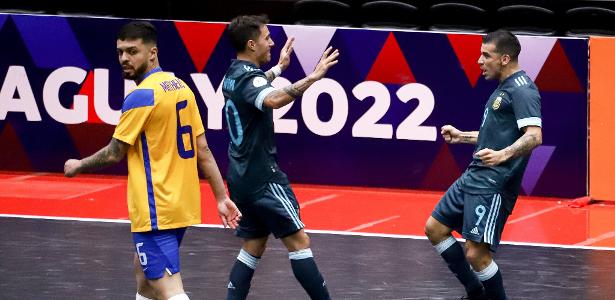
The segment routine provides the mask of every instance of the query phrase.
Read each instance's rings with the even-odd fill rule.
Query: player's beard
[[[260,66],[262,66],[270,62],[271,60],[271,53],[272,52],[268,51],[261,57],[260,62]]]
[[[147,68],[147,63],[143,63],[143,64],[139,66],[136,68],[135,69],[133,74],[130,74],[123,71],[123,76],[125,79],[134,80],[140,79],[145,73],[145,72]]]

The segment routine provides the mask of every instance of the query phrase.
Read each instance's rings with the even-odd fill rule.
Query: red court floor
[[[340,187],[294,184],[293,187],[301,206],[301,216],[308,229],[312,230],[367,234],[413,236],[424,236],[423,227],[426,219],[443,192],[352,187]],[[17,215],[109,219],[127,219],[126,196],[126,178],[122,176],[107,176],[85,175],[70,179],[64,178],[61,174],[0,172],[0,215]],[[508,221],[502,241],[513,243],[551,244],[581,247],[602,247],[615,248],[615,203],[597,203],[580,208],[572,208],[568,206],[570,199],[521,197]],[[212,195],[206,182],[201,182],[203,198],[203,224],[220,224]]]

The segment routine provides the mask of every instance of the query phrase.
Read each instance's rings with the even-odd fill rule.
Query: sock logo
[[[235,289],[235,287],[232,282],[229,282],[228,286],[226,287],[229,289]]]
[[[479,235],[479,232],[477,227],[475,227],[471,230],[470,234],[471,233],[475,235]]]

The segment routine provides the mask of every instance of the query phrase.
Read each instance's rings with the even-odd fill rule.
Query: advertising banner
[[[277,62],[281,48],[289,36],[296,39],[290,67],[273,82],[277,88],[297,81],[311,72],[326,48],[332,46],[340,50],[339,63],[330,70],[326,77],[313,85],[300,99],[276,111],[274,115],[280,166],[293,182],[323,184],[440,190],[446,189],[468,165],[474,148],[470,145],[447,145],[439,135],[440,127],[448,123],[462,130],[479,130],[486,100],[499,83],[483,79],[477,63],[481,44],[481,35],[435,33],[285,25],[269,25],[273,41],[272,62],[261,68],[266,71]],[[123,98],[135,86],[134,82],[122,79],[116,51],[116,33],[127,20],[119,19],[13,15],[0,15],[0,170],[61,172],[66,159],[87,156],[107,144],[119,119]],[[519,64],[537,84],[542,97],[543,143],[532,155],[522,185],[522,194],[563,197],[579,197],[587,194],[587,109],[588,41],[584,39],[541,37],[520,37],[522,48]],[[157,28],[160,65],[165,71],[172,72],[187,83],[195,93],[211,148],[224,175],[227,164],[228,131],[223,109],[225,101],[221,87],[222,78],[235,54],[225,31],[227,24],[173,21],[152,21]],[[121,174],[126,169],[122,164],[100,172]]]

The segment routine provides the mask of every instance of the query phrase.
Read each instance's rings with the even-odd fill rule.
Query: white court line
[[[533,213],[508,221],[507,224],[512,224],[526,220],[551,211],[561,208],[563,208],[563,206],[556,206],[552,207],[537,211]]]
[[[383,219],[367,223],[348,229],[346,230],[349,231],[356,231],[374,226],[375,225],[389,221],[401,217],[398,215],[394,216],[393,216]]]
[[[358,232],[337,231],[327,230],[306,230],[307,233],[353,236],[375,237],[382,238],[410,239],[423,240],[427,240],[426,236],[411,235],[389,234]],[[46,216],[25,215],[7,214],[0,214],[0,218],[17,218],[32,219],[55,220],[80,221],[87,222],[120,223],[130,223],[130,220],[120,219],[85,218]],[[528,246],[552,248],[579,249],[588,250],[598,250],[615,251],[615,247],[606,247],[586,246],[572,245],[552,244],[540,243],[518,242],[503,241],[499,244],[522,246]],[[199,224],[192,227],[209,228],[223,228],[223,225],[213,224]],[[456,239],[462,243],[465,239]]]
[[[300,204],[300,208],[303,208],[310,205],[328,200],[338,197],[338,195],[336,194],[330,194],[332,195],[328,195],[317,198]]]
[[[123,185],[120,183],[116,183],[118,184],[113,184],[109,186],[106,186],[91,190],[85,191],[84,192],[68,196],[61,199],[62,200],[67,200],[72,199],[85,195],[93,193],[102,191],[120,186]]]
[[[615,231],[610,231],[612,232],[608,232],[596,237],[587,239],[587,240],[576,244],[574,245],[581,246],[587,246],[603,240],[615,237]]]
[[[49,173],[43,172],[36,172],[38,173],[34,173],[27,175],[17,176],[6,179],[6,181],[22,181],[28,179],[46,175]]]
[[[130,220],[122,219],[114,219],[92,218],[66,217],[52,216],[25,215],[6,214],[0,214],[0,217],[18,218],[31,219],[55,220],[74,221],[92,222],[113,223],[130,223]]]

